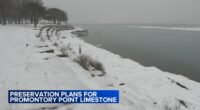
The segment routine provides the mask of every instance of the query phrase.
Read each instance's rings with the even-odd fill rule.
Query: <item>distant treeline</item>
[[[49,9],[43,6],[43,4],[42,0],[0,0],[0,24],[6,25],[7,24],[30,24],[28,23],[34,24],[35,28],[39,22],[39,20],[46,20],[50,21],[55,24],[61,24],[62,21],[67,21],[68,19],[66,12],[56,8],[49,8]]]

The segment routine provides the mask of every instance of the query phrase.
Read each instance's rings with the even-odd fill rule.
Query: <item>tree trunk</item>
[[[17,24],[17,19],[15,17],[14,20],[15,24]]]
[[[34,28],[36,28],[38,23],[38,17],[34,17]]]
[[[30,19],[32,25],[34,23],[33,20],[33,18]]]
[[[2,24],[2,18],[0,18],[0,24]]]
[[[23,19],[25,20],[25,24],[28,24],[28,19]]]
[[[18,17],[18,24],[21,24],[21,19],[22,18]]]
[[[38,21],[34,20],[34,28],[38,27],[37,26],[37,22]]]
[[[6,18],[7,17],[3,16],[3,25],[6,25]]]

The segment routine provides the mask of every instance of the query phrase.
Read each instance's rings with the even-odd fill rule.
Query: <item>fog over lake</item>
[[[198,0],[43,0],[46,6],[51,7],[58,7],[68,12],[69,18],[69,22],[74,23],[84,23],[88,24],[92,23],[162,23],[189,24],[200,24],[200,1]]]

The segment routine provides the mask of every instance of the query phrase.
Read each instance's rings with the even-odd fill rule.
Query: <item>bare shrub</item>
[[[81,66],[86,70],[89,70],[90,60],[91,62],[91,57],[90,57],[87,55],[80,55],[77,60],[77,61],[80,65]]]
[[[68,57],[69,55],[68,48],[64,47],[62,48],[61,49],[61,56],[65,56]]]
[[[56,42],[52,44],[54,45],[52,46],[58,47],[59,45],[60,44]]]
[[[103,73],[98,76],[104,76],[106,74],[105,69],[102,63],[97,60],[92,60],[91,59],[90,64],[95,70],[98,70],[102,72]]]
[[[71,43],[69,43],[67,47],[69,50],[72,50],[71,45]]]
[[[102,63],[97,60],[92,59],[89,55],[80,55],[77,59],[76,63],[77,61],[84,69],[89,70],[90,67],[94,68],[94,70],[97,70],[102,72],[103,73],[97,76],[104,76],[106,74],[105,69]]]
[[[83,46],[79,45],[79,54],[83,53],[82,52],[82,47]]]
[[[70,42],[67,47],[62,47],[60,51],[61,51],[61,55],[57,55],[60,57],[69,57],[70,53],[72,53],[73,52],[71,46]]]
[[[174,99],[175,98],[167,100],[167,102],[164,102],[164,110],[183,110],[180,108],[184,108],[183,107],[187,109],[188,107],[188,106],[184,100],[178,99],[176,98]]]

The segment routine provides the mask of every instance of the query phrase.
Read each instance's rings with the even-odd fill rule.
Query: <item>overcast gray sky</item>
[[[46,7],[57,7],[64,10],[68,13],[69,18],[69,22],[74,23],[171,23],[192,24],[200,24],[200,0],[43,0]]]

